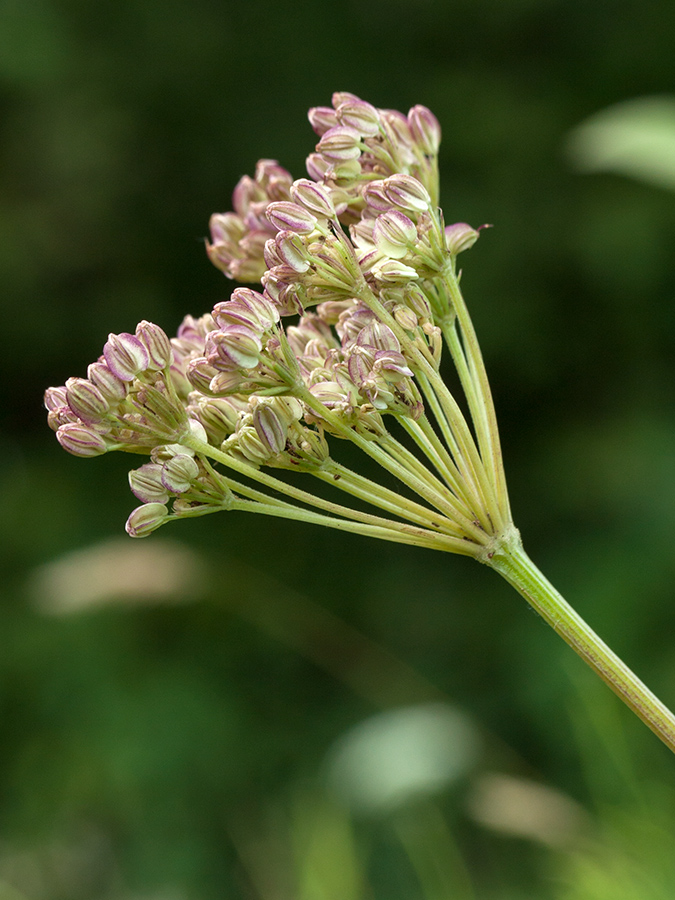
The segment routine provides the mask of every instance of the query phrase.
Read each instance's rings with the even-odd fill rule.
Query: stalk
[[[514,528],[483,559],[513,586],[542,617],[640,719],[652,730],[671,751],[675,752],[675,716],[646,686],[635,674],[603,641],[565,600],[530,559],[523,549],[518,533]]]

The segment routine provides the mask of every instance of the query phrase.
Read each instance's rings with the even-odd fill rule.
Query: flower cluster
[[[152,460],[130,474],[131,490],[143,504],[132,513],[126,528],[133,537],[146,535],[169,519],[226,509],[247,509],[479,556],[509,520],[496,432],[481,362],[457,279],[455,257],[474,243],[479,232],[462,222],[446,227],[438,203],[437,157],[441,128],[430,110],[416,105],[407,114],[379,109],[349,93],[335,93],[331,107],[312,108],[308,118],[320,140],[306,161],[309,178],[295,179],[274,160],[260,160],[253,177],[243,176],[233,194],[234,211],[212,215],[209,259],[230,278],[258,288],[240,287],[201,318],[186,317],[172,340],[157,326],[143,321],[133,334],[110,335],[100,359],[89,367],[87,375],[45,392],[50,423],[63,447],[77,456],[93,456],[115,449],[149,454]],[[333,457],[331,438],[351,440],[416,496],[415,500],[347,469]],[[272,468],[306,472],[377,508],[373,514],[319,497],[276,476]],[[471,425],[438,373],[444,340],[455,362],[469,408]]]

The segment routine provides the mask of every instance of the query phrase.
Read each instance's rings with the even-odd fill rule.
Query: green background
[[[330,900],[593,898],[673,898],[674,759],[604,688],[504,583],[471,561],[241,514],[177,523],[149,540],[178,542],[198,556],[189,603],[151,604],[141,588],[134,602],[58,615],[45,613],[38,566],[119,535],[135,502],[126,485],[127,456],[78,461],[59,450],[41,408],[43,389],[85,372],[111,331],[130,331],[145,317],[173,333],[185,313],[199,315],[227,296],[232,286],[207,262],[203,245],[211,212],[228,210],[234,183],[262,157],[276,158],[299,178],[316,139],[305,118],[307,107],[328,104],[333,90],[350,90],[380,107],[430,106],[442,123],[441,194],[446,220],[494,224],[463,259],[463,284],[483,348],[496,401],[515,518],[530,554],[580,612],[668,704],[675,705],[675,195],[617,175],[576,173],[565,153],[566,136],[587,116],[621,99],[672,92],[675,4],[668,2],[516,0],[355,0],[347,3],[120,0],[0,0],[0,282],[2,289],[0,720],[0,898],[10,900]],[[426,803],[366,817],[346,814],[325,790],[325,759],[336,739],[380,709],[441,699],[464,711],[485,735],[473,768]],[[547,784],[583,805],[588,817],[584,838],[563,847],[496,833],[470,815],[470,791],[488,770]],[[451,881],[419,878],[404,825]]]

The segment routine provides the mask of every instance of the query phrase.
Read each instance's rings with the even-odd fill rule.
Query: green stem
[[[497,500],[504,522],[510,521],[511,516],[495,409],[490,387],[481,351],[472,321],[461,291],[458,278],[453,268],[447,272],[444,280],[451,302],[451,307],[454,311],[462,333],[463,347],[469,362],[472,378],[483,402],[483,408],[489,435],[490,459],[484,461],[491,469]]]
[[[675,753],[675,716],[644,684],[632,671],[599,637],[555,589],[529,558],[523,549],[517,530],[513,529],[500,541],[495,543],[495,548],[484,555],[484,561],[502,575],[620,698],[671,750]]]

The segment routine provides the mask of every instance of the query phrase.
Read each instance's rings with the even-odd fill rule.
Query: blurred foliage
[[[670,706],[675,702],[674,593],[675,465],[675,199],[669,191],[611,173],[579,175],[566,157],[567,136],[578,124],[614,103],[671,91],[675,6],[670,2],[526,0],[351,0],[342,4],[159,0],[3,0],[0,4],[0,257],[4,343],[0,486],[3,626],[0,632],[0,899],[5,900],[434,900],[554,900],[655,900],[675,896],[673,759],[495,576],[466,560],[235,514],[175,525],[182,552],[195,554],[201,576],[165,604],[141,582],[134,597],[105,570],[110,597],[61,615],[46,563],[117,536],[134,501],[126,487],[127,458],[76,460],[59,451],[44,421],[41,391],[85,370],[108,336],[148,317],[172,332],[185,313],[202,314],[230,291],[202,251],[210,212],[229,209],[232,186],[262,156],[275,158],[299,176],[314,140],[304,112],[342,88],[384,107],[430,106],[443,124],[442,203],[447,219],[494,224],[464,261],[465,285],[495,392],[515,515],[529,552],[581,613]],[[326,766],[341,738],[380,710],[440,703],[462,712],[480,737],[473,765],[430,795],[410,797],[393,811],[359,816],[330,794]],[[582,811],[574,836],[542,844],[528,805],[533,783]],[[497,815],[498,796],[484,795],[491,771],[513,779],[530,832]],[[476,818],[477,795],[494,813]]]

